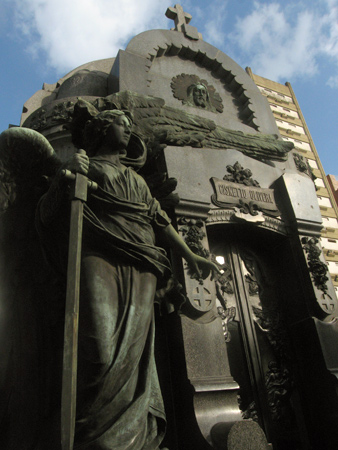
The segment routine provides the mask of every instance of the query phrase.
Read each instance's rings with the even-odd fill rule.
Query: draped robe
[[[154,359],[154,328],[153,303],[157,278],[170,270],[164,250],[155,246],[154,228],[165,228],[170,222],[166,214],[162,211],[157,200],[152,197],[144,179],[131,168],[114,164],[101,157],[90,158],[89,178],[98,183],[99,189],[89,194],[88,201],[84,209],[84,227],[80,301],[77,410],[75,449],[84,450],[156,450],[163,437],[165,424],[164,409]],[[49,243],[47,253],[51,252],[50,238]]]

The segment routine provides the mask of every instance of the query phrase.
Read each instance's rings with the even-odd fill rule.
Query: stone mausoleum
[[[337,377],[338,373],[337,326],[338,304],[319,241],[322,224],[314,183],[309,174],[298,170],[293,157],[293,144],[282,140],[268,104],[249,75],[231,58],[203,40],[197,29],[189,24],[191,17],[178,5],[167,10],[167,16],[176,22],[173,30],[151,30],[136,36],[116,57],[87,63],[66,75],[53,85],[45,85],[25,103],[20,125],[39,131],[48,139],[60,158],[66,160],[76,149],[71,141],[69,125],[78,96],[90,102],[99,110],[112,109],[112,105],[130,111],[134,116],[133,140],[142,139],[148,150],[147,162],[140,172],[182,236],[193,251],[217,262],[221,274],[202,280],[193,278],[183,260],[172,258],[175,280],[171,289],[164,287],[158,290],[156,309],[156,358],[167,418],[167,432],[163,446],[173,450],[236,449],[266,449],[283,450],[336,449],[338,445],[338,414]],[[23,364],[34,364],[34,350],[42,343],[22,326],[33,346],[21,361],[20,380],[16,376],[14,390],[18,393],[8,404],[12,411],[22,410],[22,422],[14,424],[12,415],[8,422],[22,437],[18,449],[28,450],[32,444],[31,430],[40,422],[32,417],[45,414],[49,405],[19,402],[25,391],[33,399],[33,383]],[[11,364],[19,365],[15,356]]]

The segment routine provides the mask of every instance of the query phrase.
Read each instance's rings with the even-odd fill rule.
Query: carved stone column
[[[221,425],[222,441],[226,442],[228,432],[234,423],[243,419],[237,401],[239,387],[231,375],[222,321],[216,306],[216,291],[215,282],[211,280],[210,276],[204,280],[197,280],[190,276],[189,270],[185,265],[184,270],[184,277],[186,293],[186,299],[179,316],[182,332],[187,376],[193,388],[193,404],[196,421],[203,437],[210,445],[216,448],[213,438],[213,431]],[[204,222],[198,218],[184,218],[180,217],[178,221],[179,225],[178,230],[182,237],[195,252],[204,256],[208,257],[209,249]]]

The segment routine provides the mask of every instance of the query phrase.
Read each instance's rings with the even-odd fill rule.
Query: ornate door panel
[[[234,237],[225,242],[218,239],[212,251],[222,265],[223,275],[217,282],[217,292],[218,310],[223,322],[224,335],[226,340],[231,374],[240,387],[240,405],[244,418],[252,419],[259,423],[267,435],[268,441],[273,443],[274,450],[295,450],[308,448],[303,433],[299,433],[303,426],[297,391],[294,384],[292,372],[292,353],[287,331],[287,320],[286,313],[283,309],[283,286],[280,282],[279,266],[276,249],[267,242]]]

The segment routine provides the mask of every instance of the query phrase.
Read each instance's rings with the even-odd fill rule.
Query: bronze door
[[[251,236],[232,232],[227,234],[227,239],[219,239],[220,233],[212,234],[212,252],[222,264],[223,275],[217,282],[218,311],[222,318],[224,335],[226,340],[231,374],[240,386],[240,406],[244,418],[255,420],[265,431],[268,441],[272,443],[275,450],[307,449],[306,437],[300,431],[304,426],[297,392],[293,378],[293,357],[287,329],[287,312],[283,307],[283,299],[287,292],[284,288],[278,254],[278,248],[284,241],[278,237],[263,239],[261,234]]]

